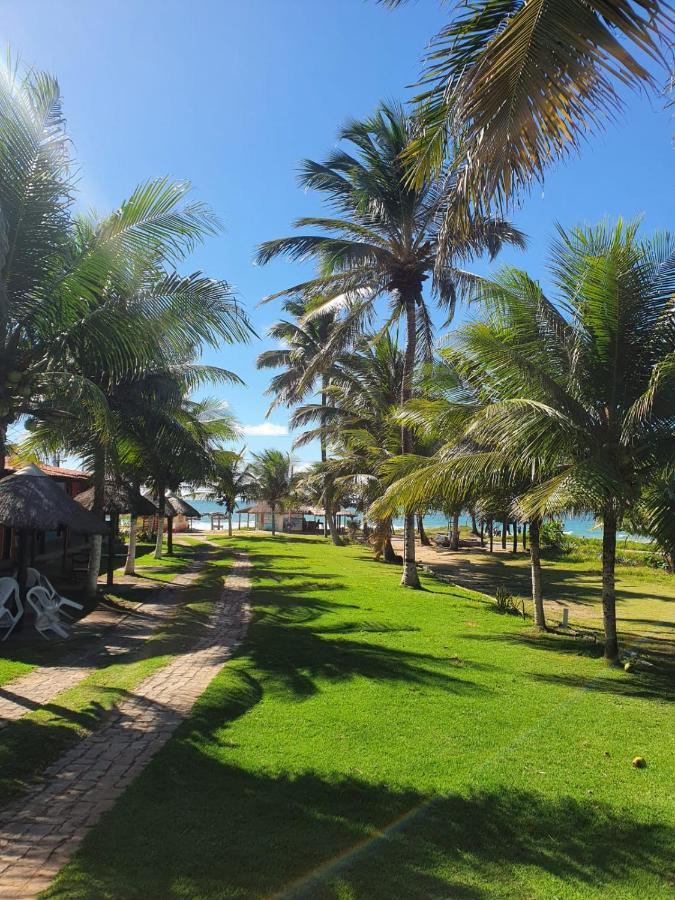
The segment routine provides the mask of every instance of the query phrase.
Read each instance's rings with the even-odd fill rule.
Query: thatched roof
[[[172,494],[167,496],[166,500],[167,508],[173,516],[181,515],[190,518],[201,518],[201,513],[197,509],[182,498]]]
[[[109,530],[106,524],[69,497],[61,486],[35,466],[31,464],[14,474],[0,480],[0,523],[13,528],[29,530],[37,529],[41,531],[54,530],[61,526],[68,526],[78,533],[103,534]]]
[[[182,516],[189,518],[201,518],[202,514],[197,509],[182,498],[172,494],[168,494],[165,499],[165,515],[169,517]],[[147,499],[152,500],[155,507],[152,514],[157,514],[157,501],[153,496],[151,492],[146,492],[143,496]]]
[[[111,480],[107,480],[104,487],[104,511],[109,514],[133,514],[137,516],[153,516],[157,511],[155,505],[148,499],[135,490],[128,484]],[[75,501],[88,510],[93,510],[94,504],[94,488],[92,487],[77,495]]]

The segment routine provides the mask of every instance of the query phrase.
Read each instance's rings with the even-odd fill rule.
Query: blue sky
[[[248,308],[261,341],[205,354],[206,361],[236,370],[247,382],[244,388],[227,388],[222,394],[248,432],[244,441],[253,452],[269,445],[289,449],[292,436],[258,434],[254,431],[286,431],[287,412],[279,409],[266,421],[268,373],[255,370],[256,355],[271,345],[264,334],[279,312],[274,305],[258,307],[259,298],[299,279],[310,271],[281,261],[260,269],[251,262],[258,242],[288,233],[292,219],[320,211],[317,197],[303,193],[296,185],[297,165],[303,157],[322,158],[333,146],[341,122],[370,113],[381,98],[408,98],[426,42],[447,18],[448,5],[436,0],[418,0],[391,12],[372,0],[35,0],[0,0],[0,37],[24,62],[53,72],[60,80],[68,123],[80,169],[80,204],[103,213],[115,207],[139,181],[161,174],[192,181],[195,196],[210,203],[225,224],[225,232],[199,249],[186,267],[230,280]],[[645,231],[667,227],[673,206],[673,120],[656,101],[631,95],[626,115],[583,149],[583,154],[550,171],[543,189],[536,189],[512,218],[530,237],[526,253],[505,252],[499,261],[517,264],[545,282],[546,249],[556,221],[566,225],[645,214]],[[314,457],[312,447],[297,451],[301,462]]]

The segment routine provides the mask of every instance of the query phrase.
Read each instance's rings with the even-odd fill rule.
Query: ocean
[[[581,537],[602,538],[602,527],[597,527],[594,519],[590,516],[568,516],[563,518],[565,532],[571,535]],[[214,502],[195,497],[186,496],[187,500],[197,508],[204,516],[196,526],[202,530],[210,526],[209,513],[214,512],[223,512],[223,507]],[[425,516],[424,523],[427,532],[446,532],[449,527],[448,519],[441,514],[432,512]],[[401,531],[404,523],[400,518],[394,521],[395,531]],[[471,525],[471,519],[467,516],[460,516],[460,525]],[[629,537],[638,540],[645,539],[620,532],[618,536],[622,539]],[[237,516],[235,512],[233,523],[237,525]],[[246,503],[237,506],[245,507],[252,504]]]

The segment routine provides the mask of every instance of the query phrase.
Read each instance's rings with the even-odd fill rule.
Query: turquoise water
[[[564,518],[565,531],[575,536],[597,538],[602,538],[602,529],[595,527],[595,520],[590,516],[570,516]],[[446,517],[437,513],[431,513],[424,518],[425,528],[429,531],[445,532],[448,528],[448,521]],[[223,508],[215,502],[189,497],[187,499],[201,512],[205,515],[211,512],[223,512]],[[460,525],[471,525],[470,516],[460,516]],[[403,521],[399,519],[394,521],[394,526],[397,531],[402,530]],[[238,505],[244,507],[251,505],[247,503]],[[629,536],[620,533],[620,537]]]

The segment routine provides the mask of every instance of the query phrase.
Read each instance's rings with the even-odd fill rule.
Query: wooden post
[[[114,554],[119,515],[115,513],[110,513],[110,530],[108,538],[108,549],[107,568],[106,583],[108,587],[114,585]]]

